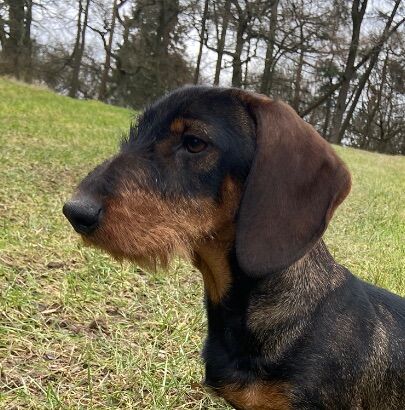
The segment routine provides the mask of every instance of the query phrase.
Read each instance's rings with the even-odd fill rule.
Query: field
[[[61,213],[62,204],[77,183],[93,166],[116,150],[121,136],[128,128],[134,112],[91,101],[78,101],[56,95],[47,90],[0,78],[0,402],[0,409],[226,409],[225,403],[206,394],[200,385],[204,372],[199,355],[206,327],[202,304],[203,287],[199,273],[183,262],[177,261],[171,272],[146,272],[128,264],[119,264],[100,252],[83,247]],[[326,235],[326,240],[337,260],[366,280],[405,296],[405,158],[380,155],[344,148],[337,148],[353,174],[353,192],[338,211]]]

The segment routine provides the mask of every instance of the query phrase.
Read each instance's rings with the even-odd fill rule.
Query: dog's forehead
[[[190,86],[178,89],[158,100],[144,111],[139,120],[138,127],[138,138],[146,140],[155,140],[166,134],[174,120],[181,118],[196,119],[209,122],[216,118],[220,118],[232,112],[232,105],[236,105],[236,99],[229,93],[229,89],[225,89],[217,87]]]

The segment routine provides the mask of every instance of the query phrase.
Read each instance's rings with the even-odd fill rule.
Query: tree
[[[200,67],[203,49],[206,30],[206,24],[208,16],[208,12],[209,0],[204,0],[204,5],[203,14],[201,20],[201,24],[199,40],[199,50],[197,58],[196,66],[194,74],[194,79],[192,83],[197,84],[199,79],[200,73]]]
[[[250,59],[250,55],[251,27],[254,20],[262,6],[261,1],[237,0],[233,0],[233,4],[236,10],[235,23],[235,45],[233,53],[231,53],[232,59],[232,87],[242,87],[242,76],[243,66],[242,55],[246,42],[248,45],[246,53],[245,70],[244,76],[247,77],[247,63]]]
[[[279,0],[271,0],[270,17],[270,25],[268,33],[267,42],[266,54],[265,59],[265,64],[260,87],[260,92],[266,94],[270,92],[271,87],[273,78],[274,58],[274,52],[276,36],[277,28],[277,22],[278,12]]]
[[[220,36],[218,40],[217,47],[217,58],[213,84],[218,86],[222,64],[223,55],[224,55],[225,42],[230,16],[231,0],[225,0],[224,9],[222,16],[222,27]]]
[[[154,99],[175,87],[192,81],[192,70],[183,57],[182,42],[182,28],[179,23],[180,5],[178,0],[160,0],[152,3],[147,0],[138,1],[132,10],[130,18],[120,19],[125,23],[123,41],[114,55],[116,66],[113,72],[113,79],[115,86],[113,91],[115,101],[120,104],[133,106],[137,108]]]
[[[3,9],[6,15],[0,17],[0,43],[2,47],[2,73],[12,75],[18,79],[22,79],[31,83],[32,68],[31,64],[32,54],[31,23],[32,25],[32,9],[33,5],[32,0],[5,0],[3,4]]]
[[[85,45],[85,41],[87,26],[89,12],[90,0],[85,0],[85,4],[83,8],[83,0],[79,0],[78,5],[77,29],[76,36],[75,44],[73,52],[72,73],[70,85],[69,96],[75,98],[79,90],[79,78],[82,61]],[[83,22],[81,21],[83,16]]]
[[[349,109],[345,118],[339,130],[338,134],[336,138],[337,142],[341,141],[348,126],[363,90],[366,83],[372,71],[378,60],[380,52],[385,42],[388,37],[388,34],[392,35],[397,29],[405,20],[403,18],[399,23],[395,25],[394,29],[390,31],[391,27],[400,4],[401,0],[396,0],[392,11],[386,23],[385,27],[381,36],[382,41],[379,42],[377,46],[373,48],[373,52],[370,58],[369,63],[367,68],[360,78]]]
[[[375,68],[367,80],[361,101],[353,115],[353,119],[348,127],[348,132],[350,145],[362,148],[391,154],[396,153],[405,154],[405,123],[403,119],[403,97],[405,93],[405,67],[403,58],[405,39],[403,33],[396,33],[393,39],[385,46],[383,57],[376,62]]]
[[[356,71],[355,66],[355,62],[358,52],[361,26],[367,6],[368,0],[353,0],[351,12],[352,24],[352,34],[346,63],[338,96],[332,123],[332,127],[330,141],[336,143],[340,142],[339,135],[346,106],[347,95],[348,95],[350,84]]]
[[[118,10],[118,0],[113,0],[112,13],[110,26],[108,43],[106,42],[104,43],[105,53],[105,60],[101,78],[99,90],[98,99],[105,102],[107,95],[107,84],[109,73],[111,66],[111,59],[113,40]]]
[[[25,81],[37,80],[62,93],[81,98],[95,98],[121,105],[139,108],[172,89],[187,83],[210,82],[255,90],[285,100],[331,141],[384,152],[404,152],[403,84],[405,68],[403,61],[403,6],[399,0],[388,0],[380,5],[384,10],[377,9],[376,3],[365,0],[254,0],[193,0],[189,2],[174,0],[73,0],[66,2],[55,0],[0,0],[0,74],[13,75]],[[51,32],[64,26],[64,35],[70,28],[71,43]],[[194,60],[189,58],[193,47],[196,51]],[[72,3],[77,11],[72,22]],[[373,24],[364,24],[372,18]]]

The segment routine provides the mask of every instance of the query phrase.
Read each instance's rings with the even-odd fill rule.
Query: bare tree
[[[377,42],[371,48],[366,51],[362,53],[362,57],[358,63],[354,67],[354,72],[357,73],[370,59],[379,48],[381,48],[405,21],[405,18],[403,18],[390,30],[386,33],[380,36]],[[325,93],[315,97],[313,101],[309,103],[307,107],[300,112],[300,116],[304,117],[310,113],[315,109],[321,105],[326,101],[334,94],[336,90],[339,90],[342,85],[346,80],[343,74],[331,87],[330,86]]]
[[[111,59],[113,40],[118,11],[118,3],[117,5],[118,0],[113,0],[112,14],[110,26],[110,30],[108,42],[105,46],[105,53],[106,53],[103,71],[101,77],[99,90],[98,99],[102,101],[106,101],[107,91],[107,84],[109,73],[111,66]]]
[[[6,6],[5,2],[0,2],[0,45],[3,50],[5,49],[7,39],[6,24],[5,15],[5,10]]]
[[[353,78],[356,71],[355,67],[355,63],[358,52],[361,26],[367,6],[368,0],[353,0],[351,13],[352,21],[352,33],[350,45],[342,81],[337,99],[332,125],[330,141],[336,143],[340,142],[339,139],[339,135],[346,106],[346,101],[350,86],[351,81]]]
[[[221,81],[236,87],[249,88],[284,99],[334,142],[387,152],[404,152],[405,124],[401,108],[405,67],[403,63],[403,33],[400,29],[405,21],[400,0],[388,0],[384,5],[392,4],[389,13],[380,11],[368,0],[277,0],[194,0],[188,3],[177,0],[74,0],[78,10],[74,20],[73,46],[48,36],[50,43],[42,43],[45,36],[36,36],[43,27],[43,14],[58,21],[52,28],[61,23],[68,29],[72,22],[67,4],[58,0],[0,0],[0,73],[13,75],[26,81],[39,80],[58,91],[75,97],[94,98],[137,108],[175,87],[191,82],[197,83],[212,74],[215,86]],[[192,40],[190,25],[197,31],[197,54],[193,63],[185,53]],[[214,67],[204,57],[204,50],[215,52]],[[378,23],[366,26],[364,22],[371,17]],[[98,37],[86,35],[87,28],[97,33]],[[223,76],[224,69],[231,70],[231,76]],[[104,48],[105,54],[98,53],[100,43]]]
[[[232,2],[236,10],[235,20],[236,20],[235,26],[236,34],[235,47],[233,53],[230,53],[232,57],[232,86],[241,88],[242,84],[243,65],[245,62],[245,71],[244,76],[247,77],[248,64],[247,63],[249,60],[251,35],[250,31],[252,23],[257,16],[262,5],[260,1],[238,0],[233,0]],[[246,61],[242,61],[242,53],[247,42]]]
[[[4,73],[14,75],[17,79],[21,79],[30,82],[32,78],[32,63],[31,65],[32,51],[31,29],[32,21],[32,0],[6,0],[3,4],[3,8],[7,8],[8,14],[8,18],[0,17],[0,41],[3,51],[3,57],[5,61],[5,66]]]
[[[9,36],[5,44],[4,53],[7,60],[10,66],[10,72],[13,72],[16,78],[19,79],[21,75],[21,62],[24,43],[24,0],[7,0],[6,3],[8,5],[9,13],[8,25],[9,27]]]
[[[405,153],[405,123],[403,119],[403,96],[405,92],[405,75],[403,62],[404,40],[404,33],[398,33],[395,37],[385,48],[384,57],[377,62],[375,68],[367,81],[361,101],[353,115],[353,118],[349,126],[348,140],[351,145],[364,149],[375,150],[386,153]]]
[[[206,30],[206,24],[208,16],[208,14],[209,0],[204,0],[204,7],[201,22],[200,35],[199,48],[194,75],[194,84],[197,84],[199,79],[200,73],[200,68],[203,49]]]
[[[231,0],[225,0],[224,10],[222,18],[222,28],[220,37],[218,41],[217,48],[217,59],[213,84],[218,86],[222,64],[223,55],[224,55],[225,42],[230,16]]]
[[[69,94],[69,96],[75,98],[77,95],[79,88],[79,78],[82,61],[85,45],[85,40],[87,27],[89,8],[91,0],[85,0],[85,5],[83,9],[83,0],[79,0],[79,6],[77,22],[77,28],[76,39],[73,54],[73,64],[71,80]],[[81,21],[83,16],[83,22]]]
[[[335,142],[339,142],[341,141],[353,115],[354,111],[356,107],[365,85],[372,71],[378,60],[379,55],[384,43],[379,42],[378,47],[374,48],[367,68],[363,74],[360,78],[352,101],[350,107],[344,120],[342,123],[337,136],[335,139]],[[396,0],[392,11],[387,21],[383,32],[381,37],[385,39],[390,31],[391,27],[399,6],[402,0]],[[397,30],[400,25],[405,21],[405,17],[397,24],[395,26],[393,30],[391,30],[391,34]]]
[[[273,73],[275,41],[276,37],[279,0],[271,0],[270,17],[270,25],[267,40],[267,45],[264,70],[260,87],[260,93],[268,94],[271,88],[273,78],[272,73]]]

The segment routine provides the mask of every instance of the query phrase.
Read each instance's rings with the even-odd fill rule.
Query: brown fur
[[[256,119],[257,127],[256,131],[257,145],[255,158],[250,171],[240,208],[236,244],[238,258],[242,268],[247,272],[255,276],[287,267],[303,256],[321,237],[337,207],[349,193],[351,184],[349,172],[330,146],[315,130],[312,126],[304,122],[291,107],[280,101],[274,101],[264,96],[247,93],[244,99]],[[270,221],[270,226],[262,221]]]
[[[208,125],[202,121],[194,119],[182,118],[177,118],[173,120],[170,126],[170,131],[174,134],[182,134],[186,132],[188,133],[195,134],[198,136],[203,136],[208,134],[207,129]]]
[[[209,198],[204,198],[197,200],[182,198],[174,200],[164,199],[155,193],[142,190],[138,187],[129,185],[120,189],[120,193],[107,203],[105,208],[104,223],[88,240],[92,243],[106,250],[117,258],[126,258],[146,267],[152,267],[158,265],[166,267],[173,256],[178,255],[186,258],[190,256],[194,245],[203,238],[213,234],[215,223],[216,204]],[[200,222],[204,220],[204,225]]]
[[[228,257],[228,253],[235,239],[235,231],[234,218],[239,204],[241,193],[240,187],[231,179],[227,178],[223,185],[221,197],[223,202],[229,205],[221,209],[222,212],[217,214],[218,220],[222,220],[218,225],[218,230],[213,237],[198,243],[194,250],[193,264],[199,269],[202,274],[207,297],[215,304],[219,303],[228,290],[231,284],[231,275]]]
[[[244,410],[287,410],[292,408],[288,396],[288,385],[285,383],[256,383],[243,387],[227,386],[217,391],[218,394],[230,403],[237,409]]]
[[[173,133],[177,134],[181,134],[183,133],[186,126],[185,121],[184,119],[180,118],[175,118],[177,119],[173,120],[170,126],[170,131]]]
[[[193,263],[200,271],[202,274],[204,285],[208,298],[215,304],[219,303],[228,290],[231,284],[231,272],[228,259],[228,253],[233,243],[235,232],[234,228],[231,226],[219,235],[217,234],[215,238],[204,241],[196,247]]]
[[[232,90],[233,94],[237,97],[237,99],[245,104],[251,108],[254,109],[259,106],[268,104],[272,101],[269,97],[263,94],[258,93],[244,90],[237,89],[233,89],[235,90]]]
[[[130,182],[123,184],[118,194],[105,205],[104,224],[92,235],[84,238],[86,242],[106,250],[117,259],[125,258],[135,262],[145,267],[166,267],[174,256],[180,256],[189,259],[198,248],[203,256],[200,260],[207,260],[207,266],[213,267],[208,250],[215,241],[216,235],[233,221],[238,203],[237,199],[236,186],[228,180],[223,185],[222,200],[219,204],[210,198],[199,198],[193,199],[182,197],[171,199],[164,198],[155,193],[141,189]],[[217,279],[216,282],[219,286],[222,281]],[[214,266],[214,276],[218,275]]]
[[[175,166],[174,162],[175,158],[170,154],[172,154],[174,142],[180,145],[182,141],[183,134],[189,134],[208,142],[209,142],[208,132],[209,128],[209,125],[202,121],[193,119],[183,118],[177,118],[171,122],[170,129],[171,133],[173,134],[171,138],[157,144],[156,149],[159,152],[161,160],[165,160],[168,164],[171,160],[170,166]],[[194,172],[208,172],[215,165],[219,158],[220,154],[218,150],[212,150],[209,155],[206,155],[204,159],[200,158],[199,161],[194,161],[189,164]]]

